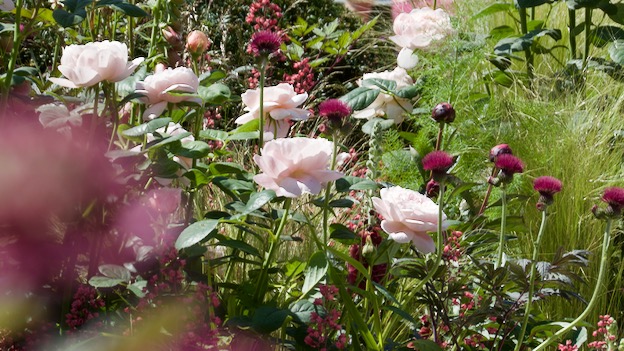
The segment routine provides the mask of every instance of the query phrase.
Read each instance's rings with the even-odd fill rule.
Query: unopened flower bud
[[[455,119],[455,111],[451,104],[446,102],[442,102],[435,106],[432,112],[432,119],[439,123],[452,123]]]
[[[374,258],[376,252],[376,248],[374,244],[370,235],[369,235],[367,236],[366,237],[366,241],[362,249],[362,256],[366,258],[370,264]]]
[[[201,31],[195,30],[188,34],[186,44],[186,48],[193,57],[197,57],[207,51],[211,44],[211,42],[207,35]]]
[[[503,154],[513,154],[512,149],[506,144],[501,144],[494,146],[490,151],[489,155],[489,159],[491,162],[495,162],[498,157],[499,156]]]
[[[426,185],[426,195],[430,198],[434,198],[438,196],[439,194],[440,188],[440,184],[432,178]]]

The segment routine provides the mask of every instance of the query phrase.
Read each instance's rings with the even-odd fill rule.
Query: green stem
[[[571,329],[575,327],[587,317],[596,304],[598,300],[604,280],[609,257],[608,253],[609,251],[611,226],[613,220],[609,218],[607,221],[606,228],[604,234],[602,247],[601,258],[599,273],[594,290],[594,291],[590,300],[584,311],[573,321],[537,346],[533,351],[539,351],[543,350],[550,345],[555,342],[568,333]]]
[[[585,11],[585,42],[583,62],[583,68],[584,70],[587,66],[587,62],[588,62],[591,43],[590,38],[591,38],[590,33],[591,27],[592,9],[586,6]]]
[[[576,28],[576,10],[573,10],[569,9],[568,11],[569,23],[569,39],[570,47],[571,59],[576,59],[576,36],[574,32],[575,26]]]
[[[284,206],[284,212],[276,231],[269,236],[270,240],[270,244],[268,252],[263,263],[262,270],[259,276],[256,294],[254,300],[260,303],[262,302],[268,288],[268,271],[272,263],[275,254],[279,245],[280,237],[284,229],[289,214],[292,198],[286,198]]]
[[[433,266],[424,279],[420,281],[407,297],[410,299],[417,293],[434,277],[438,270],[440,264],[442,260],[444,244],[443,241],[443,206],[445,185],[444,182],[440,182],[440,189],[438,203],[439,208],[438,219],[437,231],[436,236],[436,251],[437,255]]]
[[[2,98],[0,102],[0,111],[5,111],[8,103],[8,97],[10,92],[13,74],[17,61],[21,43],[21,33],[20,29],[21,19],[21,12],[23,5],[23,0],[17,0],[15,4],[15,20],[13,34],[13,45],[11,50],[11,54],[5,77],[5,86],[2,92]]]
[[[521,331],[518,337],[518,342],[516,346],[515,351],[520,351],[524,342],[524,338],[526,331],[528,325],[531,307],[532,299],[534,294],[535,288],[535,274],[536,270],[535,268],[540,245],[543,234],[545,230],[547,217],[547,206],[542,212],[542,219],[540,228],[534,245],[531,263],[529,273],[529,289],[527,299],[525,303],[525,308],[524,319],[522,324]]]
[[[160,14],[160,10],[161,2],[162,1],[158,0],[155,7],[154,6],[153,15],[153,24],[150,41],[150,46],[148,52],[148,59],[153,57],[154,53],[154,49],[157,42],[156,38],[157,36],[157,31],[159,30]]]
[[[259,93],[259,143],[259,148],[258,152],[260,153],[263,146],[264,140],[264,107],[263,109],[264,101],[264,90],[265,80],[266,60],[267,59],[263,58],[260,65]]]
[[[533,79],[533,58],[530,46],[529,48],[525,49],[526,67],[527,75],[529,80],[529,84],[531,84]],[[524,35],[528,33],[527,16],[526,8],[519,8],[520,22],[522,34]]]
[[[324,198],[323,217],[323,239],[324,237],[323,247],[325,248],[328,242],[329,236],[329,224],[328,226],[329,218],[329,205],[332,183],[328,183],[326,186]],[[338,146],[336,142],[336,135],[334,132],[333,141],[333,152],[330,166],[330,170],[334,170],[336,162],[336,157],[338,149]]]
[[[499,237],[499,244],[497,252],[497,258],[494,269],[498,268],[502,266],[502,262],[504,247],[505,237],[506,215],[506,208],[507,204],[506,193],[506,188],[504,184],[501,187],[501,227]]]

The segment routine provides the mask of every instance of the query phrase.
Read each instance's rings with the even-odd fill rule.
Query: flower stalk
[[[15,18],[13,34],[13,45],[11,50],[11,54],[4,81],[5,85],[4,89],[2,93],[2,98],[0,102],[0,110],[5,111],[8,103],[8,97],[10,92],[13,75],[15,68],[20,48],[21,42],[21,33],[20,28],[21,20],[22,16],[21,15],[23,4],[23,0],[17,0],[15,4]]]
[[[262,57],[260,65],[259,94],[259,135],[258,148],[259,148],[258,152],[261,153],[261,150],[264,144],[264,90],[266,70],[266,57]]]
[[[524,317],[520,333],[518,337],[518,342],[514,351],[520,351],[524,342],[524,338],[528,324],[533,296],[535,291],[535,282],[536,262],[541,242],[546,225],[547,217],[547,206],[542,212],[542,219],[538,234],[534,244],[532,258],[529,270],[529,287],[527,299],[525,303],[525,308]]]
[[[599,272],[595,287],[591,299],[582,313],[565,327],[559,330],[553,335],[544,341],[532,351],[542,351],[568,333],[572,329],[576,327],[580,323],[587,317],[598,301],[598,296],[600,295],[605,278],[606,269],[608,264],[610,241],[611,237],[610,235],[612,223],[612,218],[608,218],[607,221],[603,239]]]
[[[501,187],[501,227],[499,237],[499,243],[497,253],[497,258],[495,264],[495,269],[502,266],[503,256],[503,251],[505,240],[506,214],[507,200],[506,187],[504,183]]]

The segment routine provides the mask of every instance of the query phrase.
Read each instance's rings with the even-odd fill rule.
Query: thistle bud
[[[439,123],[452,123],[455,119],[455,111],[451,104],[446,102],[442,102],[435,106],[432,112],[432,119]]]
[[[538,191],[540,195],[537,205],[538,210],[544,210],[548,206],[552,204],[554,200],[554,194],[560,192],[562,188],[562,183],[559,179],[549,176],[542,176],[534,179],[534,190]]]

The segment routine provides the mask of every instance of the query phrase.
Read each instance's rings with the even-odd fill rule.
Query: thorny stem
[[[573,321],[537,346],[533,351],[539,351],[543,350],[550,345],[555,342],[568,333],[571,329],[575,327],[586,318],[596,304],[601,291],[605,276],[609,255],[608,256],[611,236],[610,236],[612,221],[610,217],[607,222],[604,234],[602,247],[601,258],[599,273],[592,296],[584,311]]]
[[[536,263],[540,245],[543,234],[545,230],[547,217],[547,208],[546,206],[542,212],[542,219],[538,235],[534,244],[532,258],[530,266],[529,283],[529,289],[527,299],[525,303],[525,310],[524,317],[520,333],[518,337],[518,342],[516,346],[515,351],[520,351],[522,347],[529,319],[532,301],[535,289],[535,281]]]
[[[435,151],[439,151],[441,149],[442,143],[443,133],[445,125],[445,123],[444,122],[440,122],[439,125],[439,129],[437,138],[436,142]]]

